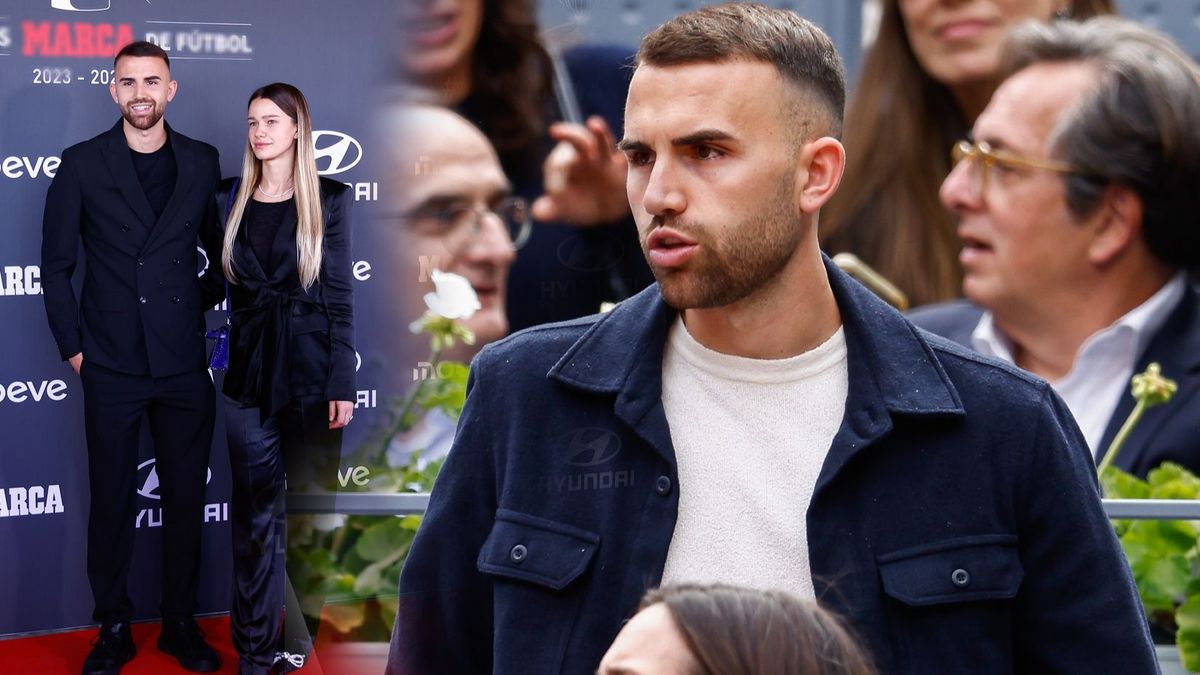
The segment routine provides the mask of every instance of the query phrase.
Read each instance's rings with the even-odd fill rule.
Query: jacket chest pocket
[[[1003,671],[1003,665],[1012,661],[1012,602],[1017,595],[1024,575],[1018,552],[1016,535],[998,535],[971,536],[935,542],[880,555],[877,560],[894,650],[905,666],[903,672],[970,672],[985,664]]]
[[[569,525],[505,509],[499,509],[492,529],[481,550],[477,563],[478,571],[491,576],[493,583],[494,615],[494,644],[504,647],[495,651],[494,673],[556,673],[561,671],[564,655],[588,585],[580,580],[586,574],[600,545],[598,534]],[[546,659],[535,664],[529,660],[539,657]]]

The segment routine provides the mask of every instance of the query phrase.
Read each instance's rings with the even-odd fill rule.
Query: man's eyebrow
[[[730,140],[734,137],[726,132],[716,129],[703,129],[682,137],[672,139],[671,144],[677,147],[695,145],[716,141]]]
[[[671,140],[672,146],[678,147],[698,145],[716,141],[733,140],[733,136],[727,132],[716,129],[703,129]],[[624,152],[635,151],[650,151],[649,146],[643,142],[635,140],[624,139],[617,144],[617,149]]]
[[[622,152],[637,151],[648,151],[650,146],[640,141],[627,139],[623,139],[617,143],[617,150]]]

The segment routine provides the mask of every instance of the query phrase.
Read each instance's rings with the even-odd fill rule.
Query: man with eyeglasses
[[[1200,133],[1200,85],[1195,64],[1166,37],[1128,21],[1106,18],[1082,23],[1027,26],[1010,38],[1005,53],[1008,76],[974,126],[974,142],[964,140],[954,148],[955,167],[941,188],[942,202],[960,216],[965,295],[970,299],[917,310],[912,321],[985,354],[1011,362],[1049,381],[1070,408],[1098,462],[1135,404],[1129,385],[1130,377],[1155,361],[1180,387],[1171,403],[1149,409],[1115,460],[1115,466],[1140,476],[1168,460],[1200,471],[1200,296],[1186,274],[1200,263]]]
[[[390,189],[383,205],[387,245],[399,271],[400,305],[395,313],[397,334],[408,334],[408,324],[425,312],[424,294],[434,292],[434,271],[461,275],[471,284],[481,307],[461,323],[475,335],[475,344],[458,343],[441,357],[467,363],[483,346],[505,336],[509,331],[505,299],[509,271],[531,228],[527,203],[511,194],[511,186],[488,139],[473,125],[449,109],[419,105],[401,105],[383,112],[379,122],[386,158],[385,180]],[[411,433],[393,440],[387,452],[390,464],[406,464],[413,450],[421,450],[422,462],[444,457],[454,436],[454,420],[432,410]],[[413,362],[428,357],[428,340],[412,337]],[[400,367],[399,372],[405,376],[410,370]]]

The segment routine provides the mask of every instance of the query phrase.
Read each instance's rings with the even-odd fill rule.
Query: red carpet
[[[40,636],[0,640],[0,675],[79,675],[84,660],[96,635],[96,628],[56,633]],[[161,628],[158,622],[134,624],[132,628],[134,641],[137,647],[137,656],[121,670],[122,675],[170,675],[188,673],[171,657],[157,650],[156,643]],[[207,640],[220,654],[223,667],[219,672],[223,674],[237,674],[237,656],[231,643],[229,617],[223,615],[197,620],[206,635]],[[383,672],[380,666],[373,674],[355,667],[331,667],[333,663],[340,660],[333,654],[327,660],[331,665],[329,671],[323,671],[316,658],[310,659],[300,673],[304,675],[348,675],[362,673],[366,675],[378,675]],[[336,653],[337,645],[318,645],[318,655],[323,657],[327,648]]]

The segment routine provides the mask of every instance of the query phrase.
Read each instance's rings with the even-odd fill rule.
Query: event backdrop
[[[355,186],[356,210],[367,211],[379,188],[362,159],[372,151],[365,137],[373,94],[387,78],[394,23],[391,0],[253,2],[232,0],[6,0],[0,3],[0,635],[90,624],[92,601],[84,570],[88,499],[87,466],[79,379],[59,358],[43,312],[39,267],[42,213],[46,191],[64,148],[107,130],[120,116],[108,92],[114,52],[132,39],[149,39],[168,51],[179,90],[165,117],[179,131],[217,146],[224,176],[239,171],[245,140],[246,98],[255,87],[277,80],[292,82],[307,94],[312,110],[320,172]],[[200,600],[201,612],[226,611],[229,600],[229,467],[219,420],[210,466]],[[145,446],[139,470],[136,554],[131,583],[138,618],[157,617],[160,574],[158,560],[161,521],[153,457]],[[354,245],[356,293],[369,301],[375,276],[370,250]],[[375,408],[377,359],[365,358],[360,374],[359,410]],[[380,338],[371,332],[370,302],[360,302],[358,349],[366,356]]]

